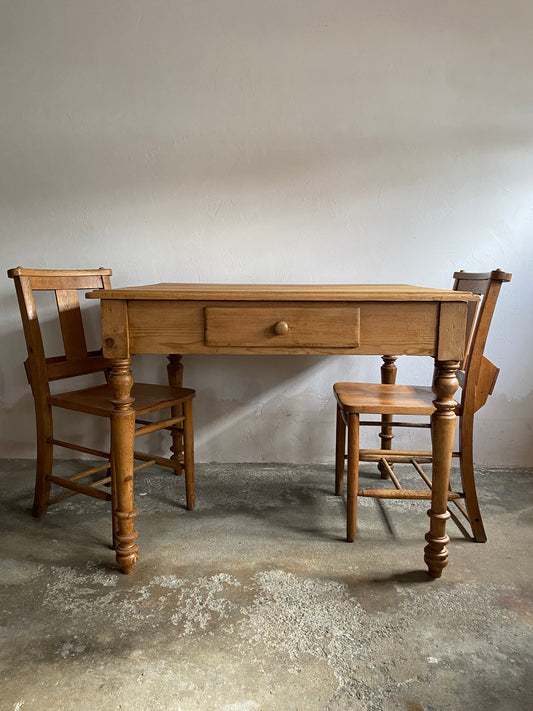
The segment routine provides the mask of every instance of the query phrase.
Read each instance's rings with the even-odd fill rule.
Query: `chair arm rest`
[[[489,395],[492,394],[500,369],[496,366],[483,355],[480,365],[480,369],[477,384],[474,403],[474,411],[478,411],[483,406],[487,400]]]

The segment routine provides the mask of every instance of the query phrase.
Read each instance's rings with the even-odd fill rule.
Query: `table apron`
[[[467,303],[430,301],[290,302],[135,300],[110,299],[101,301],[104,356],[111,359],[126,358],[138,353],[223,354],[377,354],[432,356],[440,360],[460,360],[464,359]]]

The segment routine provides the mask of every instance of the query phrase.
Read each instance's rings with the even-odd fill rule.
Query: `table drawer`
[[[205,342],[206,346],[225,347],[229,346],[246,347],[324,347],[353,348],[359,346],[360,313],[358,307],[350,305],[286,305],[279,303],[270,305],[247,305],[211,306],[205,308]]]

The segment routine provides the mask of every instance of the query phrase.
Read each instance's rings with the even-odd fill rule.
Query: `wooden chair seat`
[[[342,382],[334,384],[334,392],[337,402],[336,451],[335,460],[335,493],[341,496],[343,489],[345,462],[347,463],[347,541],[354,541],[356,532],[357,496],[371,496],[377,498],[431,499],[431,477],[424,472],[421,465],[432,462],[432,450],[392,450],[393,428],[399,427],[431,429],[431,416],[435,409],[433,405],[434,396],[431,387],[396,384],[396,356],[383,355],[382,384]],[[483,542],[487,539],[479,507],[475,482],[473,448],[474,414],[482,407],[493,390],[499,371],[483,354],[494,310],[502,284],[511,280],[511,275],[499,269],[489,273],[477,273],[455,272],[453,289],[460,291],[469,291],[482,296],[480,309],[473,301],[474,310],[470,310],[467,317],[468,339],[465,361],[457,374],[462,396],[455,410],[459,420],[459,451],[453,453],[460,461],[462,491],[449,490],[448,498],[469,521],[475,541]],[[359,461],[378,462],[382,479],[390,479],[395,488],[357,490]],[[422,490],[404,489],[393,469],[394,463],[411,463],[422,478],[427,488]],[[380,427],[381,449],[361,449],[359,442],[360,426]],[[394,419],[395,415],[427,416],[425,422],[408,422]],[[381,415],[381,420],[360,420],[362,414]],[[465,507],[459,502],[464,499]]]
[[[110,417],[113,407],[111,400],[112,396],[112,389],[107,383],[98,386],[52,395],[48,398],[50,405],[103,417]],[[131,394],[134,399],[132,407],[137,415],[143,415],[176,405],[180,405],[184,402],[193,398],[196,391],[190,389],[142,383],[134,383]]]
[[[435,396],[430,387],[417,386],[346,382],[341,382],[334,385],[334,391],[337,401],[343,412],[351,412],[363,414],[431,415],[435,409],[433,402]]]
[[[101,349],[89,351],[87,347],[78,291],[110,288],[111,270],[45,270],[19,268],[8,270],[8,276],[14,280],[22,320],[28,355],[24,365],[34,400],[37,434],[36,480],[32,515],[38,517],[44,515],[50,504],[79,493],[112,503],[113,541],[115,548],[121,544],[114,504],[116,485],[113,467],[113,453],[108,442],[99,448],[88,447],[80,443],[57,439],[54,432],[53,412],[55,407],[101,417],[111,418],[113,390],[107,383],[66,392],[51,394],[49,382],[95,373],[108,374],[109,364],[103,357]],[[141,462],[134,471],[156,464],[167,468],[177,475],[185,474],[186,507],[191,510],[194,506],[194,462],[192,406],[195,391],[181,387],[182,370],[179,356],[170,355],[168,369],[169,385],[135,383],[131,392],[136,419],[135,437],[166,429],[171,435],[170,457],[134,451],[134,459]],[[50,292],[56,304],[64,352],[60,355],[46,357],[34,292]],[[68,477],[54,476],[53,471],[53,447],[61,447],[105,459],[105,463]],[[156,420],[137,418],[163,410],[169,410],[166,416]],[[66,492],[51,499],[51,484],[62,487]]]

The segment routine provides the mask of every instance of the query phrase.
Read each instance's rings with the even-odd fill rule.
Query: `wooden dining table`
[[[446,522],[450,515],[447,510],[447,496],[456,419],[454,395],[458,387],[456,372],[465,354],[467,335],[467,309],[469,303],[480,298],[470,293],[399,284],[336,284],[328,285],[162,283],[149,285],[96,290],[86,294],[88,299],[101,299],[103,354],[110,362],[109,384],[112,388],[111,442],[116,484],[115,501],[118,524],[116,559],[123,573],[132,573],[139,558],[135,520],[133,460],[135,419],[130,392],[134,381],[130,368],[134,354],[166,354],[169,358],[170,384],[181,385],[182,371],[181,358],[182,354],[403,355],[432,357],[435,363],[433,385],[435,410],[432,419],[432,487],[429,530],[425,537],[424,559],[430,576],[439,578],[448,561]]]

